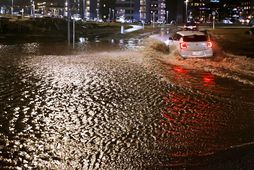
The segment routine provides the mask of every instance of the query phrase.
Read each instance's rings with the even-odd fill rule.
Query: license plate
[[[192,52],[192,55],[196,56],[201,55],[204,53],[201,51],[197,51],[199,52]]]

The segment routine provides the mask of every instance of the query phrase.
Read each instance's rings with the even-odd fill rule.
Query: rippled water
[[[180,168],[203,169],[251,169],[254,165],[254,134],[253,129],[254,123],[253,78],[252,74],[253,60],[239,57],[234,59],[204,60],[182,60],[177,57],[148,48],[131,51],[122,49],[137,49],[138,40],[133,39],[116,42],[117,46],[105,43],[99,43],[77,46],[77,50],[70,50],[61,44],[44,44],[32,43],[16,45],[0,45],[0,52],[0,155],[0,168],[17,169],[152,169]],[[240,67],[246,67],[245,71],[241,71]],[[237,67],[231,67],[233,62]]]

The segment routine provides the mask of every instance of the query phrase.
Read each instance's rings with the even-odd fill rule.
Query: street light
[[[155,12],[153,10],[153,29],[155,26]]]
[[[86,10],[87,12],[86,7],[87,7],[86,0],[82,0],[82,15],[83,19],[87,20],[85,19],[87,19],[86,16]]]
[[[141,21],[141,10],[139,8],[139,21]]]
[[[169,18],[168,14],[169,16],[169,11],[166,11],[166,23],[168,23],[168,16]]]
[[[35,10],[35,5],[33,0],[30,1],[31,5],[31,16],[33,16],[34,18]]]
[[[11,14],[13,15],[14,8],[14,4],[13,0],[12,1]]]
[[[70,35],[71,37],[70,32],[70,16],[71,18],[70,11],[70,0],[66,0],[67,15],[67,26],[68,30],[67,33],[68,45],[70,45]]]
[[[111,17],[111,8],[109,8],[108,19],[110,23]]]
[[[142,17],[142,12],[140,8],[139,12],[140,16],[139,17],[139,21],[141,21],[143,29],[144,29],[144,24],[145,22]]]
[[[189,0],[184,1],[186,2],[186,22],[188,22],[188,4]]]
[[[99,17],[99,9],[97,7],[96,11],[97,15],[97,20],[98,22],[100,18]]]
[[[112,17],[113,22],[114,21],[115,15],[115,11],[116,10],[112,9],[112,14],[113,12]]]

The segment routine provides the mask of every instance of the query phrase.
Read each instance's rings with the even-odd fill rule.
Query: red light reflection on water
[[[174,65],[173,70],[178,73],[185,74],[189,72],[185,69],[179,66],[175,66]]]
[[[220,115],[224,113],[224,108],[222,104],[214,101],[209,101],[212,99],[192,94],[187,94],[180,92],[174,91],[169,93],[164,98],[166,107],[161,114],[163,118],[160,122],[160,126],[164,129],[160,134],[160,138],[161,142],[165,143],[171,146],[176,149],[171,150],[170,156],[189,155],[187,154],[193,155],[206,154],[214,151],[217,139],[223,128],[220,127]],[[210,79],[207,81],[210,82]]]
[[[196,89],[203,90],[210,89],[210,90],[214,88],[216,84],[215,81],[215,76],[212,74],[208,72],[201,72],[201,73],[189,70],[186,69],[180,66],[174,66],[170,69],[174,72],[170,72],[170,80],[174,82],[183,86],[190,86]]]
[[[181,84],[182,83],[190,82],[190,81],[192,77],[188,74],[189,72],[190,71],[180,66],[174,66],[171,69],[171,71],[174,71],[169,73],[171,81]]]
[[[214,75],[213,75],[209,73],[203,75],[203,80],[204,84],[202,85],[206,86],[210,86],[215,85],[215,80]]]

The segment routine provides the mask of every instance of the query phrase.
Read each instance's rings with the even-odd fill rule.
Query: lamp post
[[[188,4],[189,0],[184,1],[186,2],[186,22],[188,22]]]
[[[111,20],[111,8],[109,8],[108,19],[109,23]]]
[[[35,4],[34,0],[33,1],[33,17],[35,17]]]
[[[13,15],[14,8],[14,4],[13,0],[12,0],[11,13]]]
[[[67,35],[68,45],[70,45],[70,40],[71,42],[70,38],[71,34],[70,36],[70,16],[71,18],[70,11],[70,5],[69,0],[66,1],[67,11],[67,26],[68,30],[67,31]]]
[[[73,43],[73,50],[75,47],[75,19],[73,19],[73,33],[72,31],[73,35],[72,37]]]
[[[143,20],[142,19],[142,12],[140,8],[139,10],[139,21]]]
[[[215,29],[215,15],[216,15],[215,11],[212,12],[213,20],[213,29]]]
[[[35,5],[33,0],[30,1],[31,5],[31,10],[30,15],[34,17],[35,9]]]
[[[112,20],[114,23],[115,14],[115,10],[113,8],[112,10]]]
[[[153,12],[153,29],[155,26],[155,12]]]
[[[86,19],[86,0],[81,0],[82,2],[82,17],[85,21]]]
[[[168,23],[169,11],[166,11],[166,23]]]
[[[99,9],[97,7],[96,11],[97,15],[97,20],[98,22],[100,18],[99,17]]]
[[[144,29],[144,22],[145,22],[142,17],[142,12],[140,8],[139,12],[140,16],[139,17],[139,21],[141,21],[143,29]]]

